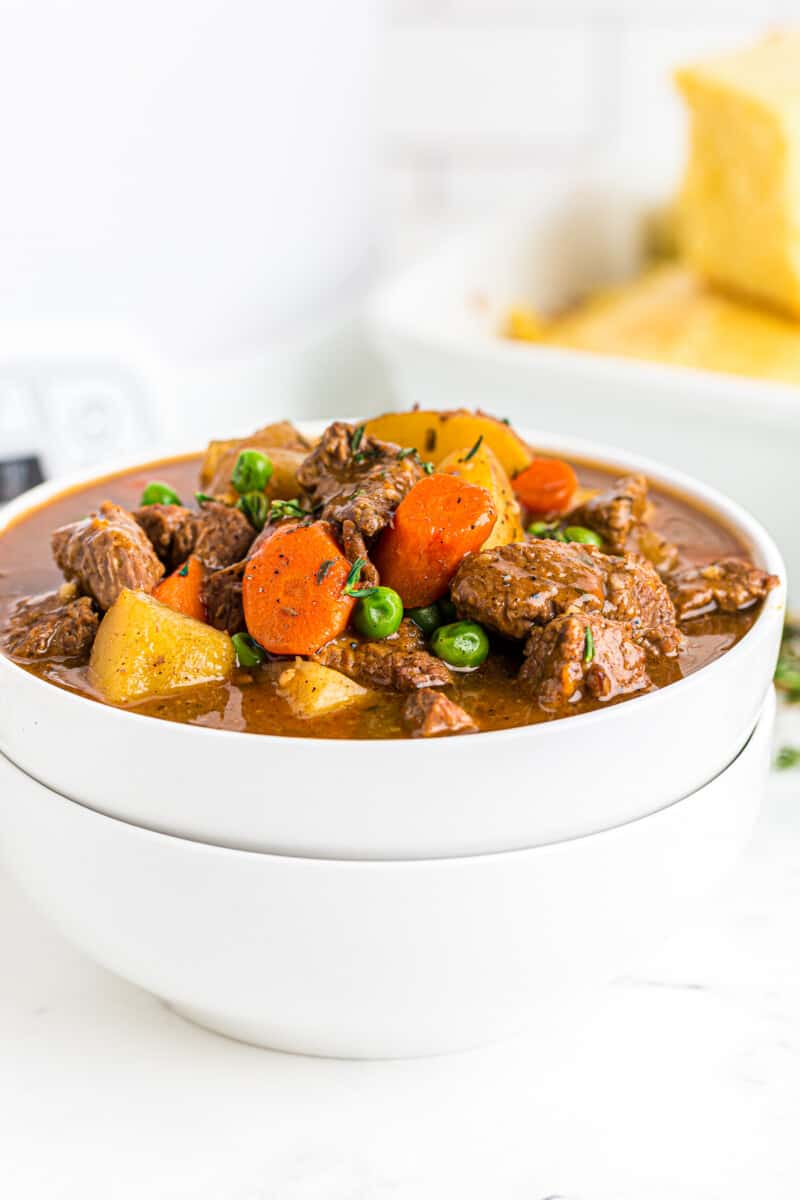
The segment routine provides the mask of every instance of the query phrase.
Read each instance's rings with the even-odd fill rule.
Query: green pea
[[[550,523],[542,521],[538,521],[531,524],[527,529],[528,534],[539,539],[554,540],[561,542],[565,542],[568,540],[564,532],[559,529],[557,523]]]
[[[271,460],[266,454],[254,449],[246,449],[239,454],[231,477],[232,485],[239,494],[243,495],[247,493],[263,491],[271,479],[273,472],[273,465]]]
[[[180,505],[181,501],[174,489],[164,482],[158,481],[151,481],[146,486],[141,496],[140,505],[145,506],[156,504],[173,505]]]
[[[236,654],[238,663],[242,667],[254,667],[264,662],[267,652],[249,635],[245,633],[238,633],[232,636],[232,640]]]
[[[444,625],[436,630],[431,640],[431,649],[435,655],[453,667],[466,668],[475,668],[485,660],[489,651],[489,642],[486,632],[479,624],[469,621],[458,621],[452,624]]]
[[[440,598],[437,602],[437,606],[441,616],[441,623],[447,623],[457,620],[457,614],[455,606],[449,597],[445,596]]]
[[[387,587],[368,588],[368,593],[359,599],[353,621],[356,630],[364,636],[372,640],[384,639],[397,631],[403,617],[403,603],[397,592]]]
[[[442,614],[438,605],[435,603],[430,605],[407,610],[407,615],[419,628],[426,636],[430,636],[443,622]]]
[[[592,545],[602,548],[603,544],[603,540],[601,536],[594,531],[581,526],[567,526],[564,531],[565,538],[569,542],[575,542]]]

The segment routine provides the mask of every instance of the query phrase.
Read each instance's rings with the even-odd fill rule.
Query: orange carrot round
[[[153,589],[152,594],[155,599],[175,610],[201,621],[206,621],[206,613],[202,595],[202,589],[205,576],[205,571],[200,559],[192,554],[183,565],[164,579]]]
[[[406,495],[396,510],[393,525],[383,533],[372,555],[383,584],[399,592],[406,608],[427,606],[442,596],[464,557],[478,550],[490,534],[497,518],[496,506],[487,490],[450,474],[435,474],[422,479]]]
[[[565,460],[536,458],[512,480],[516,495],[529,512],[538,515],[545,515],[562,513],[568,510],[579,481],[574,470]]]
[[[249,633],[268,652],[279,655],[310,655],[346,629],[355,601],[344,590],[351,567],[334,538],[329,525],[322,521],[309,525],[280,528],[248,559],[243,580],[242,597],[246,625]]]

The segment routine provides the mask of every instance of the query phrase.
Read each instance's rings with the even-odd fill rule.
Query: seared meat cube
[[[343,524],[350,521],[364,539],[371,539],[389,523],[396,508],[405,495],[425,474],[416,454],[402,451],[400,447],[368,437],[354,427],[342,422],[335,422],[326,430],[317,446],[306,459],[298,473],[298,481],[309,494],[313,505],[322,505],[321,519]]]
[[[352,564],[361,558],[365,561],[359,579],[359,586],[364,587],[378,586],[380,580],[379,573],[374,565],[368,557],[368,551],[364,537],[352,520],[345,520],[342,524],[342,549],[345,556]]]
[[[193,517],[195,534],[193,552],[210,571],[220,570],[236,563],[245,558],[255,538],[255,530],[241,510],[216,501],[204,501],[201,505],[201,511]]]
[[[537,540],[526,543],[514,543],[482,551],[465,558],[451,583],[451,597],[460,617],[474,619],[510,638],[526,638],[535,624],[545,624],[559,614],[576,605],[588,611],[601,611],[604,597],[604,575],[602,566],[596,563],[585,546],[548,540]]]
[[[133,517],[146,533],[157,555],[169,570],[175,569],[187,560],[194,547],[195,535],[194,520],[196,515],[189,509],[177,504],[153,504],[143,506],[133,511]]]
[[[22,660],[36,660],[51,659],[85,661],[88,657],[99,623],[99,617],[90,598],[86,596],[78,597],[75,584],[66,584],[58,592],[19,601],[10,615],[4,636],[4,644],[11,655]]]
[[[544,710],[558,712],[585,696],[605,701],[649,686],[645,650],[631,639],[629,627],[595,614],[564,614],[542,627],[534,628],[525,646],[525,660],[519,674],[520,684],[533,695]]]
[[[718,610],[733,613],[746,609],[761,599],[779,583],[778,577],[770,574],[741,559],[730,557],[704,566],[687,568],[672,575],[668,581],[670,592],[679,618],[684,620]]]
[[[677,655],[685,644],[685,637],[677,627],[675,609],[665,584],[651,563],[637,555],[608,556],[594,549],[593,554],[605,560],[606,572],[606,601],[602,612],[610,618],[630,625],[634,639],[643,643],[654,652],[670,657]]]
[[[246,630],[242,599],[242,582],[247,561],[243,560],[221,570],[213,572],[207,576],[203,584],[203,598],[207,622],[216,629],[223,630],[232,635]]]
[[[636,555],[610,556],[592,546],[538,539],[525,543],[515,543],[474,554],[463,561],[451,586],[451,597],[460,616],[479,621],[509,638],[526,638],[535,625],[544,625],[564,612],[596,612],[630,625],[633,639],[647,643],[658,652],[670,655],[677,653],[684,641],[676,626],[674,610],[667,589],[650,563]]]
[[[610,489],[590,499],[569,514],[569,524],[585,526],[599,534],[603,539],[605,551],[620,553],[626,550],[629,536],[637,524],[643,520],[646,514],[648,485],[644,475],[638,474],[617,479]]]
[[[137,509],[133,515],[150,540],[157,554],[169,569],[175,569],[194,553],[211,572],[222,569],[244,559],[255,537],[255,530],[241,510],[213,500],[201,502],[201,511],[197,513],[178,505],[149,505]]]
[[[145,533],[128,512],[109,500],[100,505],[99,512],[55,531],[52,537],[52,548],[55,560],[67,580],[76,582],[82,592],[92,597],[103,610],[110,608],[123,589],[150,591],[164,574],[164,569]]]
[[[403,691],[447,685],[451,679],[449,671],[443,662],[426,651],[421,631],[410,619],[404,619],[396,633],[385,639],[373,641],[363,641],[354,636],[342,635],[321,648],[314,657],[324,665],[337,670],[365,686]]]
[[[477,731],[478,727],[468,713],[441,692],[426,687],[411,694],[405,702],[403,710],[403,719],[413,737],[426,737]]]

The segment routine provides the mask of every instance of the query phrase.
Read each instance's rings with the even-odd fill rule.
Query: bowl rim
[[[786,608],[786,569],[781,553],[768,531],[742,506],[714,488],[646,456],[585,439],[522,428],[515,431],[534,448],[623,473],[641,472],[657,487],[704,510],[742,539],[767,571],[778,576],[780,585],[768,593],[752,626],[736,644],[706,666],[662,688],[608,707],[508,729],[480,731],[476,736],[486,746],[524,737],[541,740],[549,731],[567,721],[576,734],[592,725],[620,720],[629,703],[653,706],[668,702],[665,697],[686,694],[730,669],[778,618],[782,625]],[[12,683],[20,671],[54,703],[92,705],[100,720],[127,722],[123,728],[152,727],[168,729],[162,736],[193,739],[212,736],[221,743],[234,738],[239,747],[242,736],[254,738],[259,745],[289,748],[310,742],[324,745],[330,754],[344,754],[352,744],[403,747],[400,753],[408,753],[449,754],[462,742],[461,738],[328,738],[249,733],[176,722],[105,703],[36,677],[0,650],[0,680],[5,672]],[[101,470],[94,468],[57,477],[27,491],[0,510],[0,539],[10,526],[66,492],[134,470],[202,454],[202,450],[188,450],[144,461],[138,456],[111,461]],[[353,420],[333,417],[325,420],[295,422],[300,431],[316,437],[333,419]]]

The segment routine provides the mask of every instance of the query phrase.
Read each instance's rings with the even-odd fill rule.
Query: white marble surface
[[[184,1023],[148,996],[96,967],[59,938],[6,878],[0,877],[0,1196],[5,1200],[313,1200],[546,1200],[796,1200],[800,1187],[800,770],[775,777],[753,845],[733,876],[686,930],[633,977],[618,981],[595,1000],[584,1023],[544,1038],[537,1033],[489,1050],[435,1060],[370,1064],[293,1058],[228,1042]]]

